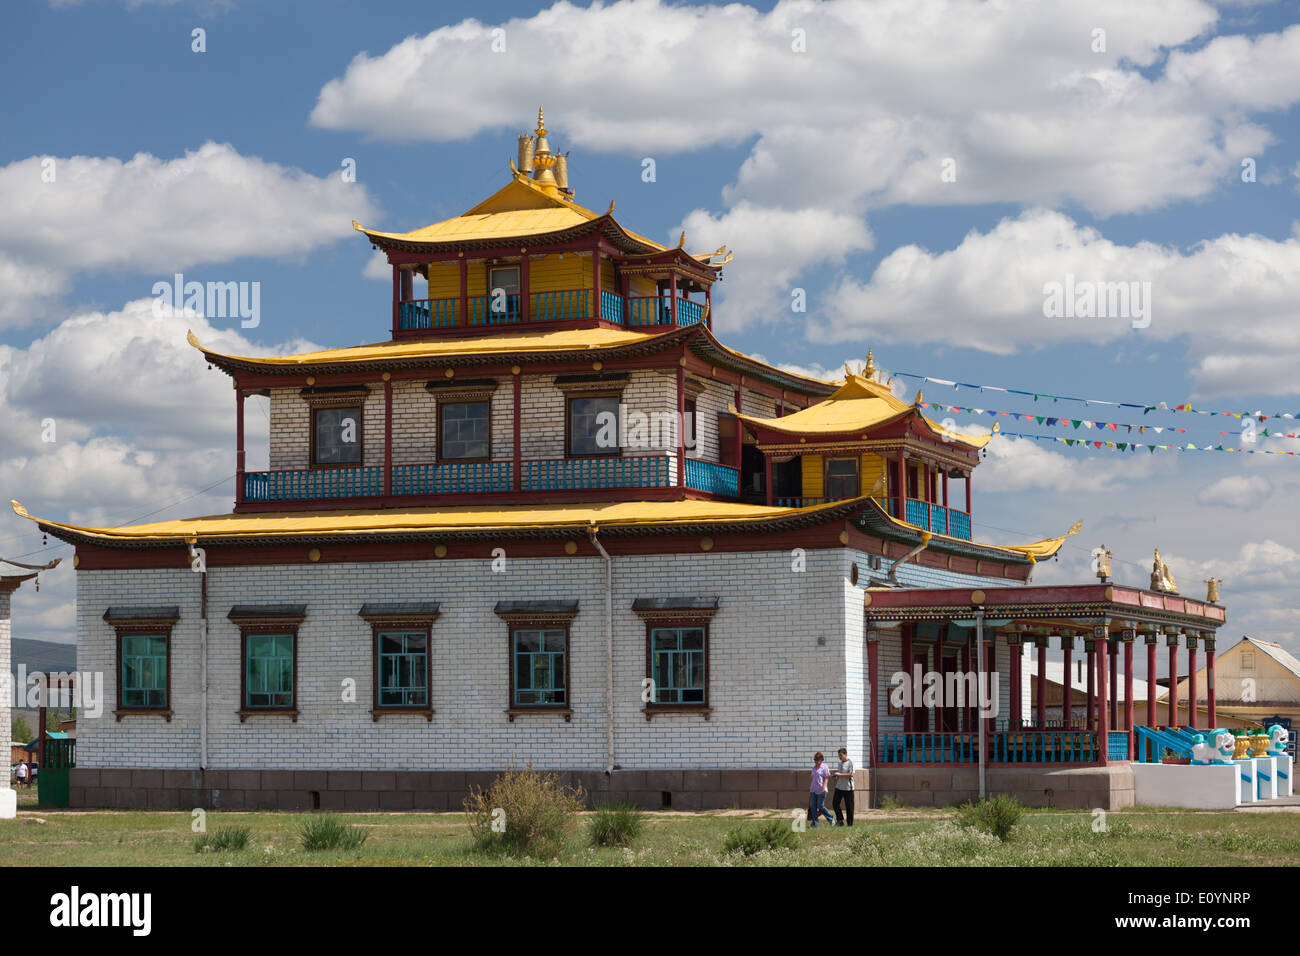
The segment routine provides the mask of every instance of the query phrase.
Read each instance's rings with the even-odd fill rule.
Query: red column
[[[1104,764],[1109,760],[1108,743],[1109,726],[1107,701],[1108,697],[1107,684],[1108,659],[1109,642],[1107,638],[1098,638],[1094,643],[1097,667],[1097,677],[1099,704],[1098,713],[1097,740],[1099,762]]]
[[[1147,709],[1147,727],[1158,727],[1157,708],[1157,657],[1157,634],[1144,634],[1147,651],[1147,686],[1148,690]]]
[[[1129,741],[1129,760],[1135,759],[1136,736],[1134,730],[1133,670],[1133,643],[1135,634],[1131,631],[1126,631],[1123,643],[1124,647],[1124,678],[1125,682],[1124,697],[1124,726],[1128,733]]]
[[[236,502],[240,503],[244,501],[245,490],[244,486],[245,482],[244,413],[245,396],[235,381],[237,446],[236,461]]]
[[[670,274],[670,287],[671,319],[674,326],[678,326],[678,306],[677,301],[678,297],[677,290],[677,278],[675,272]]]
[[[1113,729],[1118,729],[1119,725],[1118,690],[1118,665],[1119,655],[1116,648],[1107,648],[1110,664],[1109,685],[1110,693],[1109,704],[1110,708],[1109,723]]]
[[[513,487],[516,492],[520,491],[522,487],[521,426],[521,370],[513,375]]]
[[[1198,653],[1196,636],[1189,635],[1187,639],[1188,674],[1188,723],[1192,726],[1197,726],[1198,717],[1197,710],[1198,695],[1197,676],[1197,661]]]
[[[1046,729],[1047,667],[1047,638],[1038,638],[1037,643],[1038,658],[1037,675],[1037,702],[1036,723],[1038,729]]]
[[[764,453],[765,484],[766,498],[766,504],[770,506],[774,503],[772,472],[772,464],[770,455]]]
[[[900,520],[906,520],[906,510],[905,506],[906,496],[906,453],[900,448],[896,471],[897,475],[897,482],[896,497],[897,501],[895,517]]]
[[[594,318],[598,319],[602,318],[601,300],[601,260],[599,237],[597,237],[593,250],[592,260],[593,268],[593,309],[592,314]]]
[[[677,452],[677,487],[685,487],[684,473],[685,469],[684,420],[685,410],[684,366],[679,362],[677,369],[676,385],[677,389],[678,435],[679,440]]]
[[[972,474],[967,471],[965,478],[966,503],[965,510],[968,515],[972,513],[972,490],[971,488]]]
[[[995,662],[996,642],[985,639],[984,661],[984,672],[980,678],[980,687],[989,687],[993,676],[996,671]],[[984,728],[985,737],[991,747],[992,735],[996,729],[992,717],[983,716]],[[977,694],[977,706],[979,701]]]
[[[713,321],[711,305],[711,284],[705,289],[705,303],[707,319],[706,322],[707,327],[711,332],[713,325]]]
[[[1066,730],[1071,726],[1072,718],[1072,656],[1074,640],[1073,635],[1061,635],[1061,641],[1063,652],[1064,676],[1062,690],[1062,714],[1064,722],[1063,726]]]
[[[877,744],[879,728],[878,719],[878,690],[879,686],[877,637],[871,631],[868,636],[867,648],[869,677],[870,709],[870,720],[868,738],[869,753],[868,758],[868,766],[874,767],[876,763]]]
[[[529,258],[526,250],[521,250],[520,275],[520,323],[529,323],[531,310],[529,275]]]
[[[1178,727],[1177,652],[1178,648],[1177,635],[1172,634],[1167,636],[1167,643],[1169,651],[1169,692],[1167,698],[1168,726]]]
[[[456,326],[467,327],[470,323],[468,300],[468,262],[462,255],[459,261],[460,294],[459,315]]]
[[[400,327],[400,269],[395,264],[392,268],[393,272],[392,320],[392,330],[395,339]]]
[[[384,425],[384,494],[386,499],[392,495],[392,479],[393,475],[392,446],[393,394],[391,377],[388,373],[384,373],[385,420]]]
[[[942,471],[942,502],[944,507],[948,509],[949,503],[949,476],[947,470]]]
[[[943,675],[942,648],[942,631],[936,638],[932,649],[933,661],[933,671],[939,675]],[[942,730],[942,717],[945,701],[941,684],[939,697],[934,706],[934,719],[931,726],[931,730],[936,732]]]
[[[1207,696],[1208,717],[1211,730],[1217,727],[1215,682],[1214,678],[1215,642],[1214,637],[1206,637]]]
[[[736,423],[736,448],[735,459],[737,470],[737,498],[743,497],[743,442],[744,426],[738,417]],[[734,401],[735,408],[738,413],[742,411],[742,390],[738,385],[735,390]]]
[[[908,623],[901,623],[902,641],[902,668],[907,680],[911,682],[912,666],[912,625]],[[912,710],[910,705],[911,701],[909,696],[909,705],[903,708],[904,726],[904,731],[912,731]]]
[[[962,670],[964,674],[971,671],[972,646],[974,641],[974,635],[971,630],[969,640],[962,647]],[[974,717],[975,712],[968,700],[962,710],[962,730],[968,732],[975,729]]]
[[[1096,639],[1085,638],[1085,644],[1087,703],[1087,718],[1085,726],[1090,730],[1095,730],[1097,725],[1096,706]]]
[[[1023,648],[1018,635],[1010,638],[1008,644],[1010,656],[1009,668],[1010,690],[1009,728],[1015,730],[1021,729],[1022,709],[1021,678],[1021,659]]]

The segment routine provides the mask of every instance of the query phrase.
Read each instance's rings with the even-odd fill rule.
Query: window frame
[[[702,629],[704,633],[703,701],[699,702],[665,703],[654,700],[643,703],[643,712],[647,721],[658,715],[681,714],[698,714],[709,720],[713,711],[711,702],[712,684],[712,621],[717,612],[717,606],[710,608],[699,607],[675,609],[647,608],[639,610],[634,607],[634,612],[643,619],[645,630],[644,678],[653,681],[653,631],[660,629]]]
[[[448,396],[437,396],[435,400],[435,460],[440,464],[487,462],[493,461],[493,412],[492,392],[485,392],[481,395],[473,396],[464,395]],[[448,457],[444,455],[443,447],[444,433],[444,410],[449,407],[470,404],[487,404],[487,455],[480,457]]]
[[[299,650],[299,627],[301,622],[275,621],[245,622],[240,624],[240,691],[238,713],[241,724],[250,716],[272,715],[277,716],[291,716],[295,724],[300,714],[298,685],[300,657]],[[253,636],[286,636],[291,638],[293,655],[291,703],[287,706],[250,706],[247,701],[248,637]]]
[[[563,713],[567,723],[572,711],[571,658],[571,619],[563,618],[549,619],[516,619],[508,622],[508,646],[509,664],[507,713],[511,715],[510,719],[521,713]],[[522,704],[516,702],[516,634],[522,631],[544,631],[561,629],[564,633],[564,702],[544,704]]]
[[[489,263],[487,267],[486,286],[486,295],[490,300],[496,288],[502,288],[507,297],[522,295],[523,269],[521,262],[508,261],[499,263]],[[493,279],[493,275],[496,271],[509,270],[514,270],[516,274],[514,291],[507,290],[504,285],[498,286]]]
[[[437,614],[418,617],[387,617],[379,615],[366,617],[371,629],[372,683],[372,722],[377,722],[382,716],[407,714],[422,715],[430,722],[435,712],[433,705],[432,669],[433,653],[432,626]],[[380,700],[380,635],[386,633],[407,633],[423,633],[426,640],[425,680],[426,700],[423,705],[395,704],[383,704]]]
[[[860,459],[856,457],[839,455],[841,456],[827,456],[824,463],[823,482],[823,496],[828,499],[839,500],[846,500],[861,496],[861,470]],[[830,486],[831,474],[831,465],[836,462],[851,462],[853,466],[853,478],[855,493],[851,495],[841,497],[832,495]],[[836,475],[836,480],[842,480],[848,476]]]
[[[622,404],[622,389],[616,390],[586,391],[570,390],[564,392],[565,406],[565,457],[569,459],[603,459],[623,456],[621,421],[617,423],[620,430],[617,443],[613,450],[588,453],[577,453],[573,451],[572,414],[572,403],[576,400],[611,398],[616,402],[616,419],[618,416],[617,407]]]
[[[162,716],[170,723],[174,714],[172,707],[173,694],[172,673],[172,630],[175,622],[160,620],[155,621],[140,620],[134,621],[114,622],[116,652],[116,665],[115,678],[117,706],[113,714],[119,723],[124,716]],[[123,640],[127,637],[161,637],[165,638],[166,646],[166,702],[162,707],[129,705],[123,704]]]
[[[326,390],[319,388],[304,388],[299,395],[308,405],[308,470],[314,470],[365,467],[365,409],[370,396],[370,389],[351,386]],[[358,459],[354,462],[317,463],[317,413],[322,410],[345,409],[354,408],[358,409],[357,434]]]

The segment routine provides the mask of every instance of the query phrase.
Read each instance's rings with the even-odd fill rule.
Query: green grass
[[[760,851],[751,856],[723,851],[728,832],[769,822],[790,823],[789,812],[643,813],[644,830],[632,847],[590,847],[585,827],[575,829],[558,858],[564,864],[605,866],[782,865],[809,866],[1063,865],[1192,866],[1288,865],[1300,860],[1300,814],[1143,810],[1107,814],[1107,832],[1093,833],[1091,813],[1056,810],[1027,810],[1006,843],[977,831],[957,827],[955,811],[911,809],[888,811],[859,811],[854,829],[822,827],[795,833],[795,848]],[[305,821],[321,815],[282,812],[209,812],[206,823],[213,834],[223,827],[246,827],[251,832],[245,850],[196,853],[189,812],[105,811],[42,811],[28,804],[14,821],[0,821],[0,865],[120,866],[379,865],[535,865],[540,861],[474,852],[465,813],[337,814],[338,822],[368,835],[363,845],[354,849],[303,850],[298,839]]]

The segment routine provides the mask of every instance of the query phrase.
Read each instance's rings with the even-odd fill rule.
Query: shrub
[[[627,803],[598,807],[588,822],[588,836],[592,846],[630,846],[643,831],[645,823],[639,808]]]
[[[195,853],[206,852],[240,851],[246,848],[251,834],[250,827],[221,827],[210,833],[202,834],[195,838],[193,845]]]
[[[510,769],[497,778],[488,789],[475,788],[464,802],[475,849],[519,855],[553,857],[561,852],[567,834],[577,813],[583,809],[584,794],[580,786],[567,788],[557,775],[535,772],[529,764],[524,770]]]
[[[759,826],[743,827],[732,830],[726,836],[723,843],[723,851],[727,853],[739,852],[746,856],[750,856],[764,850],[785,849],[795,849],[798,845],[798,839],[789,823],[784,820],[773,820]]]
[[[364,831],[343,823],[336,817],[327,814],[307,818],[299,828],[299,838],[302,848],[310,852],[326,850],[354,850],[360,848],[367,840],[368,834]]]
[[[905,806],[901,800],[893,796],[886,796],[881,800],[880,809],[885,810],[897,810],[901,809]]]
[[[968,802],[957,807],[957,820],[960,827],[973,829],[993,835],[1001,841],[1006,841],[1010,836],[1025,808],[1014,798],[1008,795],[1000,795],[992,798],[987,798],[976,803]]]

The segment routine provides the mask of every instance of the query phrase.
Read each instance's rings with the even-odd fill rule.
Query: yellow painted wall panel
[[[822,498],[824,490],[824,463],[823,456],[817,455],[806,455],[801,457],[802,475],[802,493],[804,497],[815,498]]]
[[[876,482],[885,471],[885,462],[881,456],[870,453],[863,453],[860,460],[860,494],[870,494]]]

